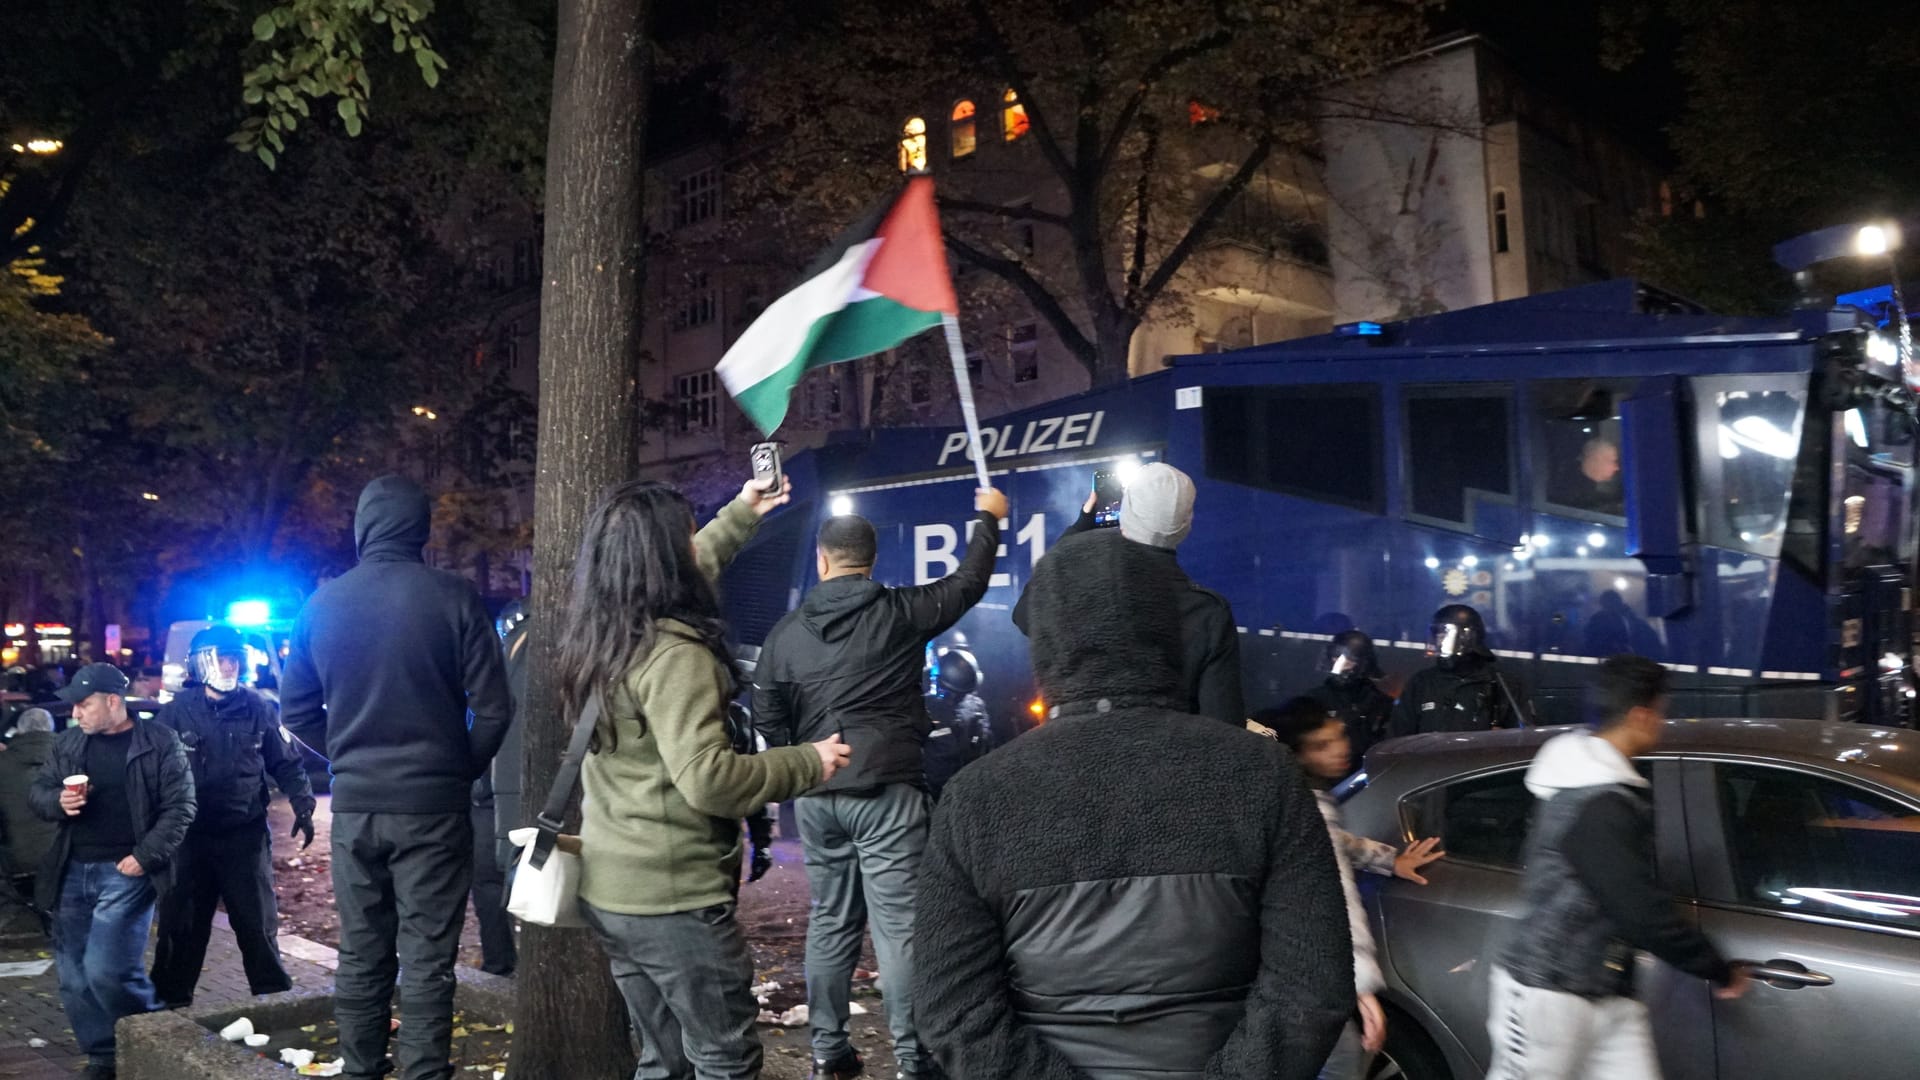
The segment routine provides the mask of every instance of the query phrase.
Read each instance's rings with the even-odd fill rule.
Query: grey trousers
[[[345,1076],[352,1080],[371,1080],[386,1074],[391,1003],[398,971],[404,1021],[396,1039],[395,1058],[402,1080],[447,1080],[454,1075],[450,1060],[455,965],[472,870],[473,846],[471,817],[465,810],[448,814],[334,813],[332,820],[332,873],[340,930],[335,1009]]]
[[[847,1025],[852,974],[859,958],[869,915],[886,1012],[900,1069],[911,1071],[927,1060],[918,1041],[912,1013],[913,919],[919,867],[928,837],[930,798],[923,790],[911,784],[892,784],[871,797],[834,793],[802,797],[795,802],[811,895],[805,971],[815,1060],[832,1061],[850,1051]]]
[[[643,916],[606,912],[582,901],[580,910],[609,958],[612,972],[642,1043],[635,1080],[752,1080],[760,1076],[763,1052],[755,1026],[759,1007],[751,991],[753,964],[732,903],[682,913]]]

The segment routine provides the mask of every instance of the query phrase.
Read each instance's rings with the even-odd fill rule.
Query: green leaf
[[[264,93],[260,87],[256,86],[249,86],[243,92],[243,103],[250,105],[255,105],[261,103],[264,99]]]
[[[351,123],[357,118],[358,110],[358,103],[352,97],[341,97],[337,103],[337,112],[345,122]]]
[[[260,146],[256,148],[256,155],[270,171],[276,169],[276,158],[274,152],[265,146]]]
[[[253,33],[256,40],[262,42],[270,41],[276,33],[276,25],[272,13],[268,12],[259,16],[253,23]],[[270,169],[273,163],[269,159],[267,163]]]
[[[267,142],[271,144],[276,151],[284,152],[285,146],[278,132],[268,128],[263,134]]]
[[[345,127],[350,137],[358,137],[361,132],[362,124],[360,117],[357,113],[345,118]]]
[[[430,88],[437,87],[440,76],[437,68],[429,64],[422,67],[422,76],[424,81]]]
[[[385,11],[380,9],[376,9],[371,14],[371,20],[375,25],[384,24],[387,20],[387,15]]]
[[[401,34],[396,34],[393,38],[393,51],[397,54],[405,52],[407,48],[407,38]]]

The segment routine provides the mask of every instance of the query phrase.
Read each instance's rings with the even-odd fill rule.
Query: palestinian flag
[[[899,195],[870,212],[813,262],[796,286],[769,306],[747,329],[720,361],[715,371],[737,403],[760,430],[770,436],[785,418],[791,392],[806,371],[883,351],[957,313],[957,299],[947,266],[930,177],[912,177]]]

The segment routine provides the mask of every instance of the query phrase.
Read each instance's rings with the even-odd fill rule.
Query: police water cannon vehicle
[[[1468,603],[1482,614],[1504,670],[1520,671],[1544,723],[1579,720],[1590,666],[1614,652],[1643,652],[1675,672],[1674,715],[1820,717],[1906,725],[1914,698],[1915,418],[1892,338],[1851,307],[1766,319],[1722,317],[1632,281],[1617,282],[1225,353],[1174,358],[1166,371],[984,422],[982,452],[1012,507],[990,592],[959,624],[984,676],[982,690],[997,721],[1043,718],[1023,638],[1008,617],[1034,567],[1083,507],[1094,475],[1161,460],[1187,471],[1198,487],[1195,523],[1178,556],[1192,579],[1228,597],[1237,617],[1248,708],[1268,706],[1314,685],[1316,657],[1333,635],[1354,627],[1373,635],[1390,680],[1423,665],[1431,613],[1445,604]],[[828,514],[853,511],[873,520],[881,543],[876,578],[891,584],[928,583],[958,566],[975,478],[962,429],[856,432],[788,461],[797,504],[769,519],[723,582],[732,626],[753,646],[814,582],[812,535]]]

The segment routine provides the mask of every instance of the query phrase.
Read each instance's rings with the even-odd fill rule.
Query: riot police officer
[[[925,704],[933,725],[922,752],[929,791],[937,801],[943,786],[962,768],[992,748],[993,737],[987,709],[976,691],[980,682],[978,668],[970,653],[958,645],[938,651],[935,662],[936,672],[933,691],[926,695]]]
[[[159,903],[156,951],[151,976],[160,1000],[171,1008],[191,1003],[203,963],[216,904],[224,903],[242,957],[250,991],[257,995],[292,989],[276,944],[278,918],[273,886],[272,843],[267,824],[268,774],[290,800],[295,816],[293,835],[304,835],[303,849],[313,841],[315,800],[297,741],[280,723],[273,703],[239,681],[247,663],[242,637],[232,627],[214,626],[197,633],[189,646],[187,686],[157,713],[157,720],[177,731],[188,752],[199,809],[175,858],[176,885]]]
[[[1376,683],[1382,674],[1371,637],[1358,629],[1349,629],[1334,636],[1325,648],[1320,669],[1324,681],[1306,694],[1319,705],[1342,720],[1351,746],[1351,761],[1356,769],[1370,746],[1387,737],[1394,701]]]
[[[1475,731],[1526,726],[1535,722],[1525,692],[1514,676],[1501,671],[1489,646],[1483,619],[1473,607],[1457,604],[1442,607],[1433,617],[1428,649],[1436,663],[1411,678],[1399,701],[1391,729],[1394,736],[1430,732]]]

